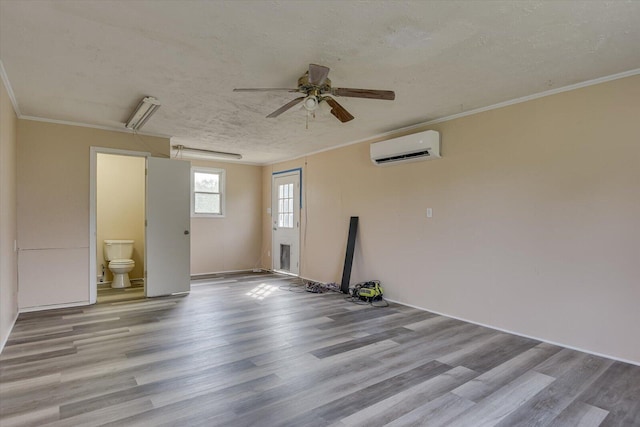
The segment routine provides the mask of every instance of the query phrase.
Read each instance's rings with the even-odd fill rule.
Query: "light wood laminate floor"
[[[195,281],[190,295],[152,299],[118,297],[93,306],[21,314],[0,358],[0,425],[95,426],[99,425],[146,426],[383,426],[640,426],[640,367],[619,362],[504,333],[400,305],[379,308],[347,302],[341,294],[316,294],[288,291],[294,279],[270,274],[238,274]]]

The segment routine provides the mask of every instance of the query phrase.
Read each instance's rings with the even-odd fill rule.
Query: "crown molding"
[[[364,142],[392,137],[400,133],[406,133],[407,131],[418,130],[428,126],[472,115],[517,104],[553,95],[603,83],[640,74],[640,68],[631,70],[586,81],[514,99],[471,110],[416,124],[386,132],[377,134],[361,139],[322,149],[302,155],[271,162],[264,163],[263,166],[267,166],[294,160]]]
[[[143,136],[156,137],[170,139],[171,137],[167,135],[153,133],[143,132],[136,132],[132,130],[125,128],[120,128],[114,127],[89,124],[84,123],[61,120],[44,118],[33,116],[20,116],[19,119],[65,125],[74,126],[119,132],[138,135]]]
[[[570,85],[541,92],[475,109],[427,121],[385,132],[335,146],[325,148],[301,155],[265,163],[233,162],[248,164],[266,166],[299,159],[359,143],[392,137],[400,133],[421,129],[428,126],[452,120],[537,99],[615,80],[633,76],[640,74],[640,68],[638,68],[615,74],[601,77]],[[19,119],[99,129],[134,134],[130,129],[68,121],[21,115],[16,98],[2,62],[0,59],[0,76],[6,88],[16,114]],[[143,132],[137,132],[138,135],[173,139],[174,137],[167,135]]]

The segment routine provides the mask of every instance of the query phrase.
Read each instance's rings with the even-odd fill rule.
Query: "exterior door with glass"
[[[291,172],[277,173],[273,175],[272,196],[272,258],[273,270],[298,275],[299,271],[300,212],[300,170],[290,171]]]

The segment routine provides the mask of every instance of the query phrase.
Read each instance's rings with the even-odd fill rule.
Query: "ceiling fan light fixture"
[[[140,129],[145,123],[155,112],[160,106],[159,102],[156,98],[148,96],[143,98],[127,121],[125,127],[134,131]]]
[[[329,68],[318,64],[309,64],[308,71],[298,79],[298,89],[269,88],[237,88],[233,91],[240,92],[248,92],[287,91],[300,93],[304,95],[294,99],[273,112],[266,116],[266,118],[275,118],[297,105],[302,104],[302,108],[307,109],[307,121],[310,114],[315,118],[315,112],[321,102],[325,102],[331,106],[331,114],[343,123],[347,122],[354,119],[352,115],[334,99],[327,95],[386,100],[395,100],[395,95],[394,91],[371,89],[341,88],[332,88],[331,81],[328,77]]]
[[[317,109],[318,105],[319,102],[317,97],[312,95],[310,95],[304,99],[303,105],[304,107],[307,111],[314,111]]]

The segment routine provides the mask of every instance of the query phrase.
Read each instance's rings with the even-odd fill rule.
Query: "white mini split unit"
[[[440,136],[439,132],[432,130],[421,132],[371,144],[370,149],[371,161],[376,165],[381,166],[406,162],[432,159],[441,157],[440,152]]]

